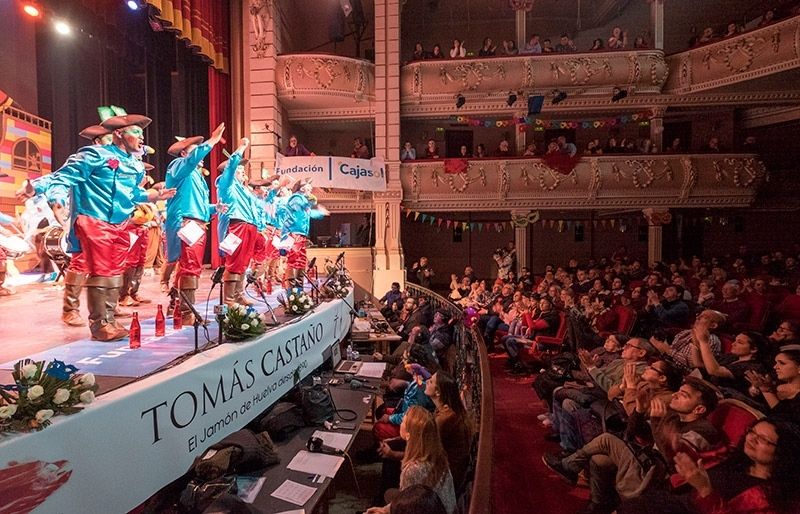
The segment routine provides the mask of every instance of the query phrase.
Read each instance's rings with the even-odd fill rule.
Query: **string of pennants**
[[[415,222],[434,226],[440,229],[445,228],[449,230],[459,228],[463,231],[482,232],[503,232],[512,230],[516,227],[511,220],[475,222],[449,219],[434,215],[424,213],[403,207],[402,211],[406,218]],[[643,217],[609,218],[589,220],[553,219],[540,219],[531,225],[539,224],[542,228],[548,228],[563,232],[574,227],[586,227],[591,223],[595,229],[617,230],[621,232],[647,224]],[[683,218],[685,225],[692,226],[718,224],[724,227],[730,224],[742,224],[741,216],[731,215],[727,216],[692,216]]]
[[[542,131],[548,129],[582,129],[612,127],[634,122],[644,125],[649,125],[651,114],[650,110],[637,113],[613,117],[593,119],[569,120],[543,119],[530,116],[510,118],[478,118],[461,115],[449,117],[452,123],[474,126],[495,127],[500,128],[520,125],[520,131],[526,130],[531,125],[535,131]]]
[[[482,232],[501,232],[510,231],[516,228],[513,222],[509,220],[499,221],[488,221],[476,222],[450,219],[405,208],[401,208],[406,218],[415,222],[434,226],[440,229],[459,229],[463,231]],[[624,232],[630,228],[646,223],[643,218],[608,218],[591,220],[591,223],[595,229],[601,229],[619,230]],[[554,219],[539,219],[534,225],[538,224],[542,227],[557,230],[561,232],[580,226],[587,226],[590,222],[586,220]]]

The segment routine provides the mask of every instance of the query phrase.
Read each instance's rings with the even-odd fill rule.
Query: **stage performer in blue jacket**
[[[287,269],[292,275],[294,286],[302,287],[303,282],[303,273],[307,265],[306,251],[311,219],[319,219],[330,214],[327,209],[317,203],[317,199],[312,193],[313,187],[310,180],[298,180],[293,187],[293,192],[284,203],[278,207],[278,221],[281,231],[281,237],[286,245]]]
[[[141,155],[144,143],[143,130],[152,121],[145,116],[124,114],[108,118],[100,124],[113,135],[110,145],[84,147],[68,158],[67,162],[56,172],[47,188],[48,198],[65,198],[71,186],[76,188],[75,195],[80,198],[76,205],[76,217],[73,227],[85,257],[88,274],[86,283],[90,328],[93,340],[112,341],[127,337],[128,331],[115,320],[115,311],[130,243],[127,227],[130,217],[138,203],[170,198],[176,193],[174,189],[166,188],[160,191],[142,189],[140,185],[145,173],[142,162],[137,155]]]
[[[210,191],[203,174],[203,161],[215,145],[221,141],[225,127],[224,123],[218,126],[206,142],[202,136],[181,138],[168,149],[168,153],[177,158],[168,165],[166,175],[166,188],[176,190],[174,198],[167,202],[165,227],[167,246],[167,263],[178,262],[179,268],[176,278],[178,287],[189,301],[195,303],[195,292],[198,286],[204,257],[206,240],[206,226],[215,212],[223,213],[226,207],[223,203],[211,204],[209,196]],[[181,238],[179,233],[183,230],[185,235],[192,228],[200,235],[189,244]],[[194,318],[188,305],[181,304],[185,324],[191,324]],[[193,223],[195,227],[185,227]]]

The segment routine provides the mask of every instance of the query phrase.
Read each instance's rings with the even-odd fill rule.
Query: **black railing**
[[[406,282],[406,288],[411,296],[425,295],[435,309],[444,309],[457,321],[454,325],[454,340],[456,344],[456,356],[453,374],[462,390],[467,409],[478,432],[478,443],[474,446],[472,487],[467,492],[468,503],[463,512],[470,514],[489,514],[491,510],[491,473],[493,454],[493,391],[487,351],[479,330],[475,327],[467,327],[461,321],[463,317],[462,308],[441,295],[418,285]]]

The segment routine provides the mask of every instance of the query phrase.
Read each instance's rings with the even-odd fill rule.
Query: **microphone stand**
[[[218,344],[223,345],[223,324],[224,318],[227,313],[227,307],[224,303],[224,288],[222,284],[222,279],[225,267],[221,266],[216,269],[212,276],[212,290],[218,284],[220,285],[219,296],[219,304],[215,306],[214,311],[218,324]]]
[[[247,279],[248,283],[254,285],[258,293],[262,300],[266,305],[269,312],[272,318],[273,322],[271,326],[275,326],[279,325],[279,321],[277,319],[273,309],[267,300],[266,296],[259,280],[255,278],[251,275],[247,275]]]
[[[184,304],[188,306],[194,317],[193,327],[194,329],[194,354],[199,353],[199,327],[205,324],[205,321],[202,316],[188,299],[183,291],[173,286],[169,293],[174,301],[175,296],[180,296],[182,304]]]

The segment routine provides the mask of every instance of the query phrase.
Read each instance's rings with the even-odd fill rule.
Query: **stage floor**
[[[69,327],[61,322],[63,288],[61,284],[35,282],[23,285],[15,286],[16,294],[0,298],[0,363],[14,361],[55,348],[90,338],[88,326],[78,327]],[[159,275],[143,278],[139,296],[151,299],[153,303],[121,308],[126,312],[137,311],[143,326],[143,339],[153,334],[147,331],[146,325],[154,320],[159,302],[166,309],[169,303],[169,297],[160,290]],[[204,315],[204,308],[211,284],[210,278],[211,270],[204,270],[196,296],[199,312]],[[213,292],[206,318],[213,318],[213,306],[219,302],[219,286]],[[83,293],[81,300],[81,313],[84,319],[88,316]],[[115,348],[128,341],[126,340],[107,343],[109,349]],[[209,334],[212,339],[217,337],[216,323]],[[127,327],[130,322],[130,318],[122,318],[118,321]],[[172,321],[167,319],[167,335],[171,331]],[[201,334],[200,345],[204,345],[205,341]],[[247,289],[250,294],[255,294],[251,287]]]

